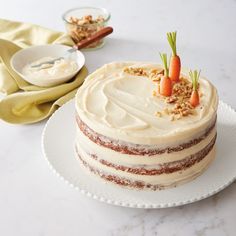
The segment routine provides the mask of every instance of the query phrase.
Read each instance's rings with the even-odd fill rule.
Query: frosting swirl
[[[218,103],[218,98],[216,90],[212,84],[207,80],[203,78],[199,79],[200,87],[200,91],[203,95],[201,98],[201,103],[195,110],[195,115],[184,117],[182,119],[173,121],[168,116],[158,117],[154,114],[157,110],[163,110],[166,106],[165,100],[152,96],[152,91],[156,89],[156,83],[144,76],[136,76],[125,73],[124,70],[127,66],[147,68],[161,68],[160,65],[149,63],[127,62],[118,63],[118,61],[110,64],[105,65],[87,77],[85,82],[78,91],[76,97],[76,110],[82,121],[86,123],[89,127],[97,132],[113,138],[135,143],[148,144],[160,144],[167,139],[171,142],[175,142],[191,136],[192,131],[198,130],[202,132],[211,119],[215,116]],[[183,72],[184,76],[189,79],[187,75]],[[171,103],[167,106],[173,106]]]

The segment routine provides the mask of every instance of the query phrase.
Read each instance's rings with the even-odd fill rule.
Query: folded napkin
[[[87,75],[87,70],[84,66],[81,71],[70,81],[66,83],[52,87],[46,88],[33,85],[24,80],[13,71],[10,65],[10,60],[13,54],[19,50],[33,45],[52,44],[56,43],[58,44],[73,45],[73,42],[68,35],[47,29],[40,26],[24,23],[9,21],[0,19],[0,92],[6,94],[0,102],[0,118],[10,123],[21,124],[33,123],[44,119],[51,115],[56,109],[72,98],[73,98],[79,86],[83,83],[84,79]]]

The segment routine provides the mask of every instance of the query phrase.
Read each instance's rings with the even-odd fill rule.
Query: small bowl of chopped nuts
[[[82,41],[87,39],[102,29],[106,26],[110,18],[110,15],[107,10],[103,8],[89,7],[79,7],[81,8],[76,8],[69,10],[68,11],[64,13],[62,17],[65,23],[66,29],[68,33],[76,44],[80,43]],[[84,48],[87,49],[94,49],[101,48],[104,44],[104,39],[101,39],[95,42],[94,42],[86,47]]]

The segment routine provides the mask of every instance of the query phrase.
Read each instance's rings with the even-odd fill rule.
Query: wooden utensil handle
[[[89,37],[83,40],[78,43],[74,47],[78,49],[81,49],[88,46],[89,45],[99,40],[112,33],[113,32],[113,28],[111,27],[105,27]]]

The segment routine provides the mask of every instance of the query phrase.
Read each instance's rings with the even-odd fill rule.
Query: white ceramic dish
[[[43,132],[42,139],[42,146],[45,157],[53,170],[70,185],[88,196],[106,203],[127,207],[146,208],[162,208],[178,206],[194,202],[208,197],[222,190],[230,184],[236,179],[236,160],[235,156],[236,150],[236,112],[230,108],[227,104],[220,102],[218,112],[218,122],[217,155],[215,160],[209,168],[201,176],[189,183],[170,189],[158,191],[139,191],[127,189],[104,181],[92,175],[87,174],[80,165],[75,156],[74,145],[76,130],[74,100],[71,100],[54,113],[54,114],[48,121]]]
[[[64,55],[68,49],[72,48],[71,47],[63,45],[55,44],[51,44],[49,45],[44,45],[34,46],[24,49],[21,50],[15,53],[11,59],[11,65],[14,71],[25,80],[30,83],[38,86],[47,87],[54,86],[63,83],[67,81],[77,74],[80,69],[82,68],[85,63],[85,58],[83,54],[79,51],[76,51],[75,58],[74,58],[78,65],[78,69],[72,73],[66,76],[63,75],[56,78],[50,79],[40,79],[30,78],[22,74],[22,70],[25,65],[29,63],[31,63],[40,59],[44,57],[60,57]]]

